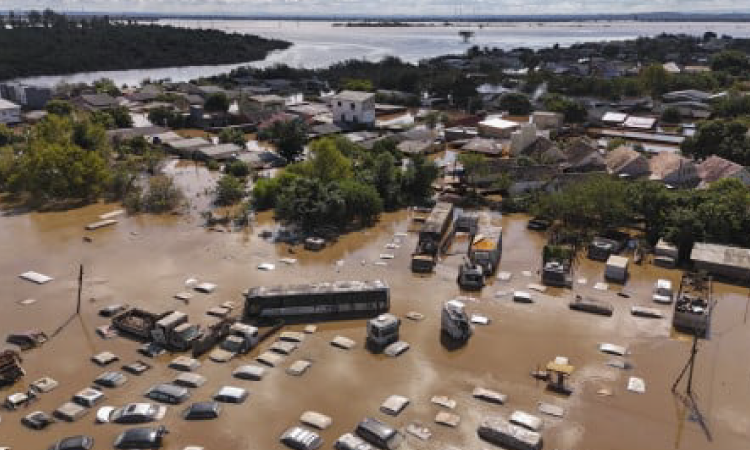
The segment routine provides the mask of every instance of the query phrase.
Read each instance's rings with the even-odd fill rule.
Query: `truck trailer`
[[[428,273],[432,272],[437,261],[444,240],[453,221],[454,208],[452,204],[445,202],[437,203],[424,223],[419,233],[419,239],[415,251],[412,256],[411,268],[413,272],[420,273]]]

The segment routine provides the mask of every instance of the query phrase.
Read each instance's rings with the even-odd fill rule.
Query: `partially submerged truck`
[[[573,282],[573,265],[576,252],[574,247],[569,245],[556,245],[548,244],[543,248],[542,267],[542,282],[544,285],[558,287],[571,287]]]
[[[134,308],[112,318],[112,325],[119,331],[143,341],[149,341],[167,350],[177,352],[192,351],[195,356],[205,353],[229,334],[231,326],[236,320],[229,318],[208,318],[212,322],[202,325],[190,323],[187,314],[179,311],[170,311],[163,313],[154,313],[138,308]]]
[[[441,316],[441,332],[452,340],[458,342],[465,342],[473,335],[473,330],[468,316],[465,311],[465,304],[459,300],[455,299],[446,302],[443,306]]]
[[[452,204],[445,202],[439,202],[434,207],[422,227],[419,233],[419,239],[415,251],[412,256],[411,270],[416,273],[428,273],[432,272],[436,263],[448,231],[453,221],[454,208]]]
[[[386,347],[398,341],[399,339],[400,320],[393,314],[387,313],[382,314],[375,318],[369,320],[367,324],[367,336],[366,343],[368,348],[372,351],[376,353],[382,352]]]

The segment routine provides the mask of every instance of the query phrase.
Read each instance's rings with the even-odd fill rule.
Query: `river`
[[[294,44],[291,48],[273,53],[264,60],[250,63],[77,73],[67,75],[32,77],[19,80],[31,84],[51,86],[61,83],[91,82],[102,77],[112,78],[117,84],[135,85],[147,78],[183,81],[225,73],[234,68],[246,65],[261,67],[277,64],[285,64],[296,67],[319,68],[350,59],[378,60],[391,55],[413,62],[426,58],[452,53],[462,53],[471,45],[487,46],[508,49],[520,47],[542,48],[558,44],[566,46],[582,42],[631,39],[641,36],[653,36],[663,32],[701,35],[707,31],[739,37],[750,37],[750,27],[742,23],[640,22],[623,21],[611,22],[520,23],[487,23],[481,28],[476,24],[463,24],[459,26],[428,26],[389,28],[357,28],[333,27],[331,22],[260,21],[242,20],[165,20],[164,24],[194,28],[213,28],[229,32],[247,33],[286,40]],[[457,33],[464,29],[470,29],[476,33],[470,43],[464,43]]]

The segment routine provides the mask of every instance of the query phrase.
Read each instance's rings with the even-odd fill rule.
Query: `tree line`
[[[284,41],[262,38],[257,36],[202,29],[187,29],[160,25],[113,22],[105,16],[88,19],[70,19],[63,15],[45,12],[37,15],[29,14],[28,21],[21,21],[11,17],[5,19],[12,27],[0,26],[0,80],[28,76],[64,74],[77,72],[195,65],[224,64],[262,60],[272,51],[287,48],[290,44]]]

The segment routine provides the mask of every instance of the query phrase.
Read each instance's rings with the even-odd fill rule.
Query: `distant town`
[[[594,410],[645,425],[648,409],[672,410],[670,388],[693,419],[669,417],[644,436],[617,436],[637,449],[672,446],[673,427],[690,427],[684,448],[735,448],[749,436],[726,425],[705,399],[720,390],[705,372],[728,373],[737,353],[721,357],[717,342],[746,343],[750,268],[750,40],[707,31],[700,36],[664,34],[630,40],[508,50],[470,45],[466,52],[409,63],[394,56],[377,61],[349,60],[324,69],[240,67],[222,75],[182,82],[147,78],[137,85],[118,85],[111,79],[46,87],[10,79],[45,73],[42,60],[6,69],[0,85],[0,188],[6,223],[31,254],[47,241],[66,246],[51,258],[58,264],[94,264],[97,282],[64,271],[40,257],[23,257],[24,271],[10,282],[21,327],[12,320],[0,321],[14,347],[0,353],[0,383],[9,386],[1,428],[23,430],[13,448],[45,438],[34,430],[76,428],[78,442],[62,446],[68,433],[55,431],[59,449],[89,449],[101,439],[115,439],[115,448],[183,447],[189,438],[213,449],[200,433],[166,433],[184,420],[225,418],[232,428],[244,403],[271,406],[259,383],[282,397],[286,386],[307,381],[317,388],[300,390],[293,412],[276,412],[285,426],[253,424],[266,448],[314,449],[335,442],[336,449],[418,448],[426,442],[475,448],[478,441],[513,449],[613,447],[612,425],[588,414]],[[49,317],[39,326],[27,313],[46,296],[75,295],[58,284],[78,285],[78,311],[89,320],[75,338],[96,341],[92,364],[76,355],[88,376],[107,366],[88,389],[61,368],[60,388],[53,368],[26,354],[46,354],[60,341]],[[111,19],[71,20],[50,11],[0,17],[0,41],[12,46],[13,32],[32,42],[37,30],[68,29],[124,36],[146,29],[167,43],[178,29]],[[256,42],[262,44],[248,61],[290,44],[217,32],[209,35],[218,48],[226,41],[226,61],[239,61]],[[319,411],[309,391],[329,389],[334,379],[351,395],[363,388],[347,384],[360,375],[364,380],[362,406],[324,400]],[[147,404],[136,403],[128,385],[148,378]],[[425,393],[419,389],[421,363],[448,374],[428,379]],[[161,67],[133,44],[134,68]],[[727,383],[747,395],[747,361],[739,378],[726,374]],[[396,21],[345,24],[364,34],[369,26],[406,26]],[[345,375],[330,369],[341,356],[356,358]],[[206,382],[216,393],[200,402],[187,401]],[[141,432],[92,422],[147,423]],[[747,397],[716,393],[716,403],[746,402]],[[141,276],[136,283],[111,281],[130,269]],[[74,397],[60,406],[46,401],[64,390]],[[245,439],[227,432],[220,442],[232,446]],[[180,417],[160,404],[187,405]],[[409,365],[418,354],[421,360],[407,373],[392,361]],[[699,345],[715,362],[697,362]],[[565,431],[577,426],[587,431],[574,439]],[[693,397],[693,369],[703,395]],[[85,70],[108,70],[93,58]],[[91,294],[81,313],[81,289]],[[47,226],[26,227],[23,216]],[[4,270],[17,271],[19,262],[7,262]],[[465,427],[474,441],[458,435]]]

